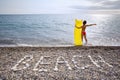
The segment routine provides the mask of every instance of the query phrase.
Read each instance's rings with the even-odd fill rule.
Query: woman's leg
[[[83,34],[81,34],[82,41],[83,43]]]
[[[84,38],[87,44],[87,40],[86,35],[85,33]]]

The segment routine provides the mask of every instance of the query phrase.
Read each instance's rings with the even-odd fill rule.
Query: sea
[[[120,14],[0,14],[0,46],[38,46],[42,47],[47,46],[53,46],[51,47],[58,46],[74,46],[74,33],[75,19],[79,19],[86,20],[87,22],[87,24],[98,24],[95,26],[91,26],[86,28],[88,43],[91,46],[120,46]],[[85,41],[83,41],[83,44],[85,44]]]

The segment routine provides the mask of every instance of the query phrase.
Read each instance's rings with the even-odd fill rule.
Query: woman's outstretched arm
[[[97,25],[95,24],[90,24],[86,25],[87,27],[90,26]]]

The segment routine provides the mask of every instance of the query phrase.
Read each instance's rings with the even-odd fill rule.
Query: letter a
[[[61,56],[57,58],[56,66],[55,66],[54,70],[57,71],[58,71],[58,64],[62,64],[60,63],[65,64],[67,65],[65,66],[67,66],[69,70],[73,70],[72,69],[68,63],[69,62],[65,61],[65,58]],[[63,61],[60,61],[60,59],[63,59]]]

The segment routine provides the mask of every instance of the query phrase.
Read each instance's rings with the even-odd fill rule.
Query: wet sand
[[[86,46],[82,47],[0,47],[0,80],[120,80],[120,46],[116,47],[109,46],[105,47],[101,46],[93,46],[95,47],[89,46]]]

